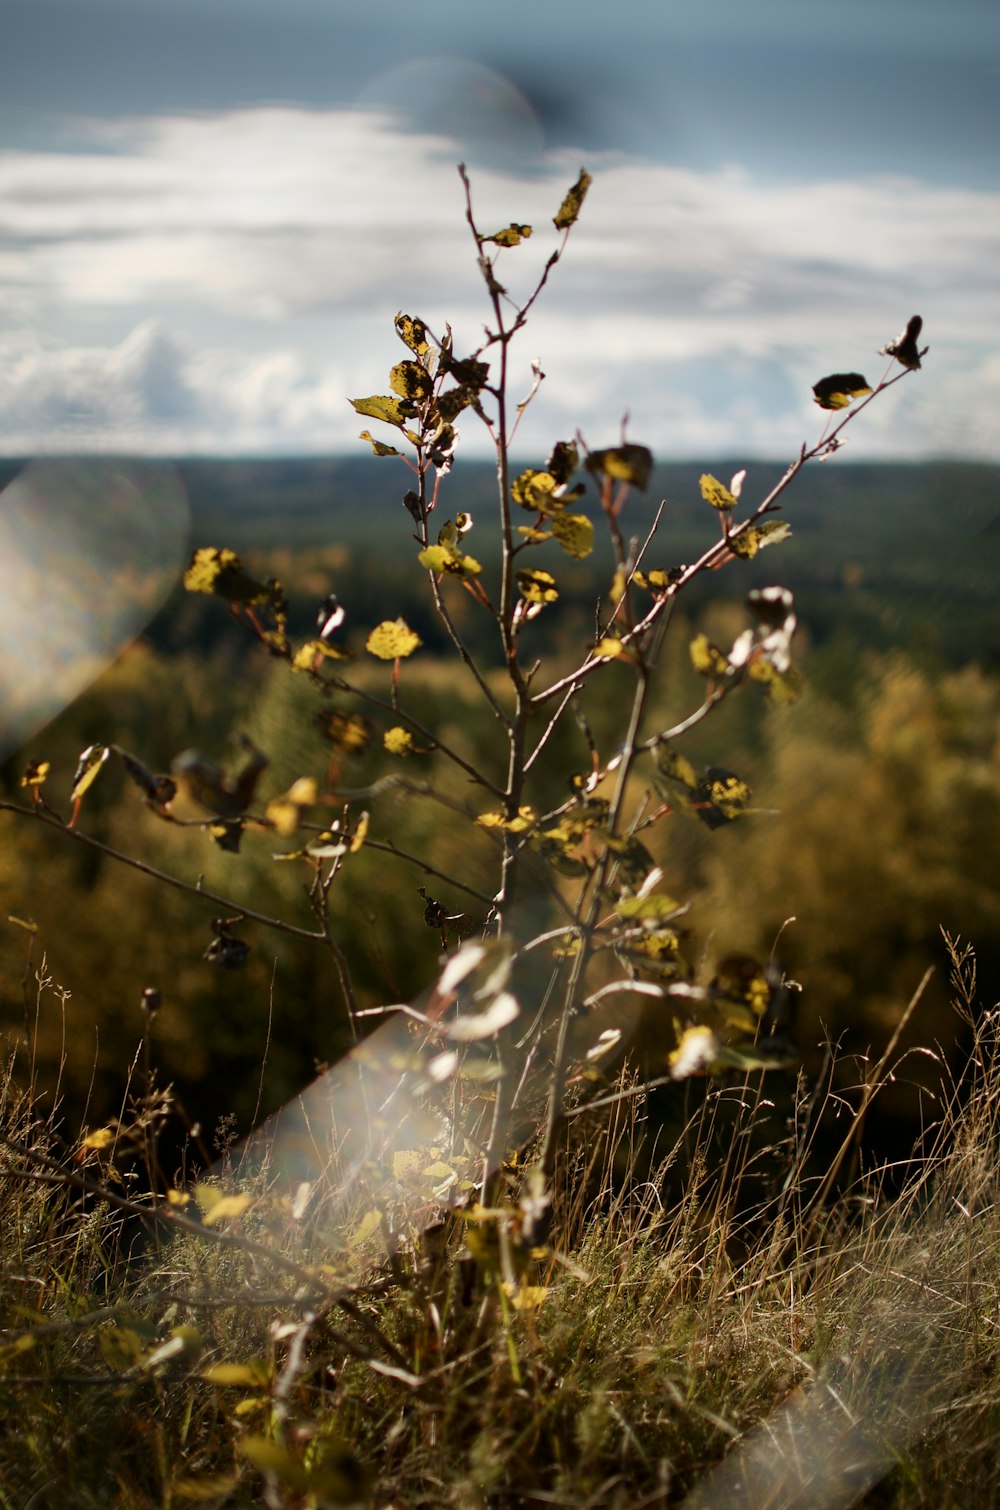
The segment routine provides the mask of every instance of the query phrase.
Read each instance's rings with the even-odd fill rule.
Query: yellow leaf
[[[455,1171],[449,1166],[439,1161],[431,1164],[421,1171],[424,1177],[437,1183],[454,1177]]]
[[[36,1342],[36,1335],[31,1332],[27,1332],[7,1342],[0,1342],[0,1364],[32,1349]]]
[[[404,397],[396,398],[390,395],[377,395],[357,400],[348,400],[357,413],[363,416],[377,419],[401,428],[406,420],[416,413],[416,406]]]
[[[110,748],[95,743],[84,750],[80,756],[71,791],[71,798],[75,803],[86,792],[96,779],[103,765],[110,756]]]
[[[382,1215],[377,1209],[373,1209],[366,1213],[349,1239],[348,1246],[352,1249],[360,1246],[377,1233],[381,1234],[382,1224]]]
[[[482,569],[481,564],[474,558],[455,547],[440,543],[423,549],[418,555],[418,562],[428,570],[438,575],[449,574],[465,578],[479,575]]]
[[[287,794],[289,800],[300,806],[311,806],[317,801],[318,787],[315,777],[301,777],[294,782]]]
[[[246,1436],[236,1441],[237,1450],[261,1471],[271,1473],[297,1493],[305,1493],[308,1488],[308,1475],[302,1464],[288,1448],[264,1436]]]
[[[254,1202],[254,1198],[248,1195],[224,1195],[218,1187],[206,1184],[198,1184],[194,1193],[205,1225],[212,1225],[224,1220],[241,1216]]]
[[[509,226],[492,235],[480,237],[481,243],[493,243],[502,248],[507,248],[516,246],[531,236],[533,228],[529,225],[522,225],[512,222]]]
[[[267,603],[276,609],[284,602],[279,583],[273,581],[259,583],[247,575],[237,554],[228,548],[203,547],[196,550],[184,578],[184,586],[188,591],[217,595],[229,602],[244,605]]]
[[[556,513],[563,508],[563,498],[553,496],[559,485],[556,478],[552,473],[528,468],[522,472],[511,485],[511,494],[513,501],[523,508],[540,513]]]
[[[323,732],[335,747],[348,754],[354,754],[364,750],[370,741],[371,735],[370,725],[362,715],[357,713],[346,713],[335,709],[324,715],[320,715],[318,721]]]
[[[547,1297],[549,1290],[547,1286],[513,1285],[505,1283],[504,1290],[515,1310],[533,1311],[539,1309]]]
[[[581,168],[577,181],[567,192],[553,221],[556,230],[567,230],[575,224],[592,181],[592,176]]]
[[[529,602],[539,604],[549,604],[557,600],[559,596],[554,577],[546,571],[525,568],[517,571],[517,585],[522,596]]]
[[[393,1178],[401,1182],[419,1174],[425,1156],[420,1150],[405,1150],[394,1153],[392,1161]]]
[[[393,391],[405,399],[419,403],[424,401],[430,396],[433,385],[431,377],[419,363],[411,360],[404,360],[393,367],[390,373],[390,385]]]
[[[705,634],[698,634],[690,645],[690,653],[692,664],[696,672],[705,676],[719,677],[727,674],[729,670],[729,662],[723,653],[711,643]]]
[[[700,478],[700,489],[703,499],[721,512],[729,512],[734,508],[737,501],[736,496],[721,482],[710,474],[703,474]]]
[[[376,457],[393,456],[399,456],[403,454],[394,447],[378,440],[366,429],[359,433],[359,438],[365,440],[371,445],[373,453]]]
[[[366,648],[370,654],[384,660],[393,660],[407,657],[422,644],[420,637],[410,629],[402,617],[392,621],[384,621],[371,632],[366,642]]]
[[[218,1475],[174,1481],[171,1487],[172,1492],[176,1498],[194,1503],[215,1500],[222,1502],[239,1486],[240,1480],[238,1475]]]
[[[25,770],[19,782],[21,787],[40,787],[44,784],[50,769],[50,761],[30,761]]]
[[[220,1198],[203,1217],[203,1223],[207,1226],[214,1226],[228,1220],[237,1219],[256,1203],[251,1195],[234,1195]]]
[[[598,658],[613,659],[621,657],[625,653],[626,648],[620,639],[613,637],[605,637],[593,646],[591,653]]]
[[[613,447],[591,452],[586,461],[587,470],[596,475],[604,475],[614,480],[626,482],[644,491],[652,470],[653,458],[651,451],[645,446],[635,443],[627,443],[619,447]]]
[[[268,803],[265,810],[265,817],[280,837],[288,837],[295,833],[299,825],[300,817],[300,808],[286,797],[272,799]]]
[[[135,1366],[145,1351],[145,1342],[138,1332],[131,1328],[112,1325],[100,1327],[97,1336],[98,1344],[104,1363],[120,1373]]]
[[[383,741],[384,747],[388,753],[402,757],[408,756],[413,750],[413,738],[410,732],[400,726],[395,726],[384,733]]]
[[[116,1135],[116,1129],[111,1127],[105,1127],[92,1133],[82,1140],[81,1147],[92,1151],[102,1151],[114,1142]]]
[[[321,639],[314,639],[303,644],[294,654],[291,661],[292,669],[298,671],[304,670],[309,671],[315,670],[322,659],[332,659],[339,660],[350,659],[350,654],[346,649]]]
[[[862,374],[854,373],[834,374],[822,379],[813,386],[814,402],[825,410],[838,410],[848,407],[853,399],[863,397],[871,393],[872,389]]]
[[[240,1386],[254,1388],[264,1387],[269,1383],[272,1376],[271,1366],[266,1359],[255,1359],[247,1363],[220,1362],[203,1370],[201,1374],[202,1379],[210,1383],[223,1386]]]
[[[429,349],[426,327],[423,321],[398,311],[394,322],[396,331],[400,338],[409,349],[419,356],[424,355]]]
[[[552,532],[565,552],[575,559],[583,559],[593,551],[594,530],[592,522],[585,515],[566,513],[553,515]]]
[[[616,910],[621,919],[656,920],[671,917],[678,911],[679,905],[674,899],[661,893],[642,897],[621,898],[616,904]]]

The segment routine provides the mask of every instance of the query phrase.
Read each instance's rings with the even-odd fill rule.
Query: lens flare
[[[177,581],[188,543],[189,513],[185,494],[174,471],[162,465],[91,460],[50,460],[29,464],[0,495],[0,758],[7,757],[86,688],[154,616]]]

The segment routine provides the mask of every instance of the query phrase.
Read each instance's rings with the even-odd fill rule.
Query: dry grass
[[[389,1212],[380,1230],[350,1251],[321,1202],[307,1227],[275,1197],[266,1168],[254,1175],[257,1204],[245,1216],[203,1226],[193,1205],[149,1227],[149,1204],[138,1174],[72,1153],[12,1074],[4,1084],[0,1190],[0,1506],[215,1506],[648,1506],[990,1506],[1000,1495],[1000,1223],[996,1156],[1000,1132],[1000,1045],[996,1013],[977,1014],[973,956],[952,945],[956,1007],[975,1030],[971,1061],[906,1170],[851,1172],[859,1114],[823,1162],[816,1130],[832,1106],[820,1095],[775,1109],[768,1079],[710,1087],[675,1138],[650,1152],[651,1126],[642,1096],[627,1096],[567,1121],[545,1233],[527,1231],[523,1171],[507,1171],[504,1215],[472,1221],[459,1213]],[[780,1111],[789,1113],[787,1136],[774,1141]]]

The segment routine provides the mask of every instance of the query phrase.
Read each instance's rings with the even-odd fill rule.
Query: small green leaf
[[[583,169],[581,169],[578,179],[566,194],[556,215],[552,220],[556,230],[566,230],[573,226],[578,218],[583,203],[592,181],[592,176]]]
[[[641,490],[645,490],[653,465],[653,455],[646,446],[630,443],[625,445],[591,452],[586,461],[587,470],[596,475],[602,475],[637,486]]]
[[[700,478],[699,483],[701,494],[704,500],[720,511],[726,512],[730,511],[735,507],[737,500],[736,496],[721,482],[710,474],[703,474]]]

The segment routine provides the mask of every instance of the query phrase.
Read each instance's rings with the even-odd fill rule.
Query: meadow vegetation
[[[555,441],[547,462],[513,466],[519,414],[545,399],[540,369],[515,365],[518,338],[564,253],[590,184],[583,172],[554,216],[554,247],[525,279],[531,227],[480,228],[465,175],[466,215],[489,322],[473,344],[400,313],[388,393],[355,400],[377,468],[396,469],[406,494],[392,517],[403,546],[370,564],[356,540],[199,545],[181,602],[10,765],[1,869],[10,1043],[0,1130],[0,1505],[445,1505],[984,1505],[996,1499],[996,1017],[980,1004],[971,936],[989,975],[1000,927],[990,860],[1000,819],[1000,684],[949,636],[904,647],[852,633],[879,619],[877,588],[846,638],[822,633],[831,563],[816,574],[817,627],[796,666],[797,603],[761,563],[782,560],[802,471],[830,461],[865,408],[922,366],[918,321],[886,345],[882,379],[841,371],[816,382],[823,433],[773,477],[699,477],[696,514],[667,531],[649,449],[621,430],[603,449],[581,436]],[[461,487],[459,428],[483,424],[496,453],[492,493]],[[899,533],[895,569],[921,558],[917,528]],[[862,530],[838,570],[869,573]]]

